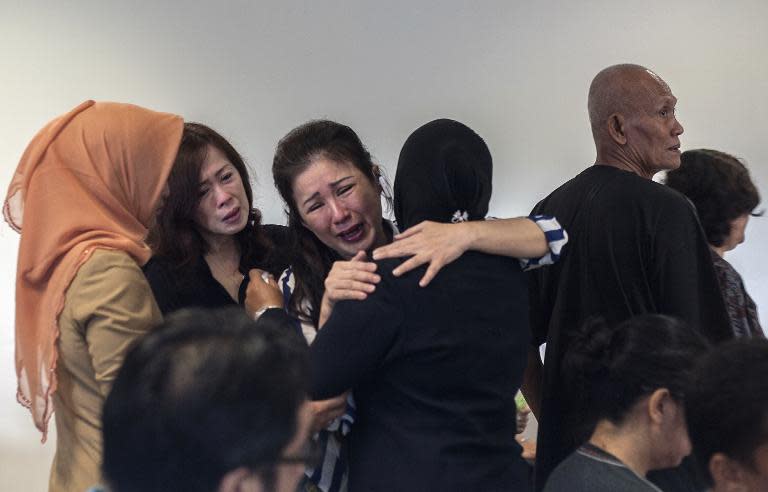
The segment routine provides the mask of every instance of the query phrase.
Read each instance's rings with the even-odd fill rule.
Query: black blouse
[[[161,312],[166,315],[179,309],[191,307],[217,308],[236,304],[226,290],[213,276],[209,267],[204,258],[200,257],[190,265],[179,268],[166,258],[154,255],[143,268],[146,277],[152,290]],[[288,228],[277,225],[263,225],[262,230],[273,244],[273,249],[261,256],[259,260],[250,264],[240,264],[240,270],[244,277],[239,289],[238,303],[243,305],[248,282],[248,271],[253,268],[263,269],[277,277],[290,265],[288,252]]]

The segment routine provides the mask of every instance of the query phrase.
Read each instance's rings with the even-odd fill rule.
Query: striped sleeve
[[[549,252],[540,258],[520,259],[521,268],[525,271],[531,270],[541,266],[553,264],[559,259],[562,249],[568,241],[568,237],[567,233],[560,225],[556,218],[544,215],[532,215],[527,217],[534,222],[544,233],[548,244]]]

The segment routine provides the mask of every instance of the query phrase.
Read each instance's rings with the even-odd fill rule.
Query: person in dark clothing
[[[287,249],[287,228],[276,225],[262,225],[260,212],[253,208],[253,195],[246,166],[241,156],[226,139],[209,127],[196,123],[185,123],[181,144],[168,183],[168,193],[147,239],[155,254],[143,268],[161,312],[165,315],[182,308],[191,307],[215,308],[243,303],[251,269],[260,269],[276,278],[289,264]]]
[[[750,216],[760,216],[763,212],[754,212],[760,201],[760,196],[745,165],[732,155],[710,149],[697,149],[682,153],[680,167],[666,174],[665,184],[682,193],[694,204],[711,249],[711,255],[726,303],[733,333],[737,337],[765,337],[759,322],[756,305],[747,292],[741,276],[724,257],[726,252],[731,251],[744,241],[746,227]]]
[[[579,421],[574,425],[583,425],[590,438],[554,469],[547,482],[545,492],[651,492],[660,490],[645,478],[649,470],[677,466],[691,450],[686,428],[683,402],[690,388],[691,372],[697,358],[706,351],[707,345],[702,336],[676,319],[660,315],[639,315],[618,324],[610,324],[598,318],[588,320],[574,337],[564,356],[561,375],[566,384],[569,399],[580,402]]]
[[[110,492],[163,492],[175,490],[189,492],[234,492],[253,491],[294,492],[306,462],[314,461],[308,446],[310,421],[306,393],[308,363],[306,346],[297,334],[283,325],[281,320],[264,316],[255,322],[236,306],[218,309],[187,309],[176,312],[134,345],[128,353],[105,403],[102,417],[104,450],[102,467]]]
[[[560,262],[552,267],[533,272],[530,276],[531,318],[533,341],[523,390],[539,421],[536,468],[536,489],[541,490],[550,472],[586,438],[568,424],[574,402],[564,398],[564,384],[560,376],[563,353],[575,331],[589,316],[600,315],[610,322],[617,322],[638,314],[659,313],[678,317],[712,341],[723,341],[733,336],[709,252],[709,248],[692,205],[679,193],[651,180],[656,171],[676,168],[680,165],[679,137],[684,130],[675,117],[676,99],[665,82],[649,69],[636,65],[617,65],[606,68],[597,75],[590,86],[588,107],[597,153],[595,164],[561,186],[535,206],[533,214],[555,215],[572,238]],[[538,357],[538,347],[546,342],[545,366]],[[670,485],[668,490],[686,490]],[[662,476],[657,483],[670,482]]]
[[[768,341],[762,338],[735,340],[722,345],[698,362],[694,375],[694,383],[685,401],[687,422],[694,454],[712,492],[763,492],[768,490],[768,377]]]
[[[528,470],[515,440],[516,424],[515,397],[525,367],[529,332],[527,317],[527,285],[518,260],[469,251],[444,267],[425,289],[418,284],[428,267],[422,266],[397,278],[391,273],[403,260],[389,259],[376,262],[381,281],[365,301],[339,300],[310,348],[312,377],[310,393],[313,398],[328,398],[353,388],[357,404],[355,428],[349,435],[350,490],[415,491],[432,490],[529,491]],[[483,140],[464,124],[442,119],[423,125],[408,138],[400,154],[395,185],[395,211],[398,224],[406,228],[425,220],[448,222],[457,214],[472,220],[482,220],[487,212],[491,188],[492,158]]]

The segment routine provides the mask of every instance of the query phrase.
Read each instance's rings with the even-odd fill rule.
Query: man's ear
[[[625,131],[625,120],[623,115],[619,113],[614,113],[609,116],[607,122],[608,132],[614,142],[620,145],[625,145],[627,142]]]
[[[252,471],[245,467],[240,467],[226,473],[219,484],[218,492],[265,492],[262,482]]]
[[[708,466],[710,474],[712,477],[715,490],[732,491],[740,490],[745,478],[744,475],[745,471],[739,463],[722,453],[714,453],[710,459]]]

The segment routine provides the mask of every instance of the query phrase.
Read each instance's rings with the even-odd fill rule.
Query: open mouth
[[[679,153],[680,151],[680,144],[678,144],[668,148],[668,150],[673,151]]]
[[[361,223],[347,229],[339,234],[338,235],[341,239],[347,242],[354,242],[358,241],[362,239],[364,228],[362,223]]]
[[[223,217],[222,221],[229,224],[230,223],[236,222],[239,220],[240,214],[240,208],[238,207]]]

